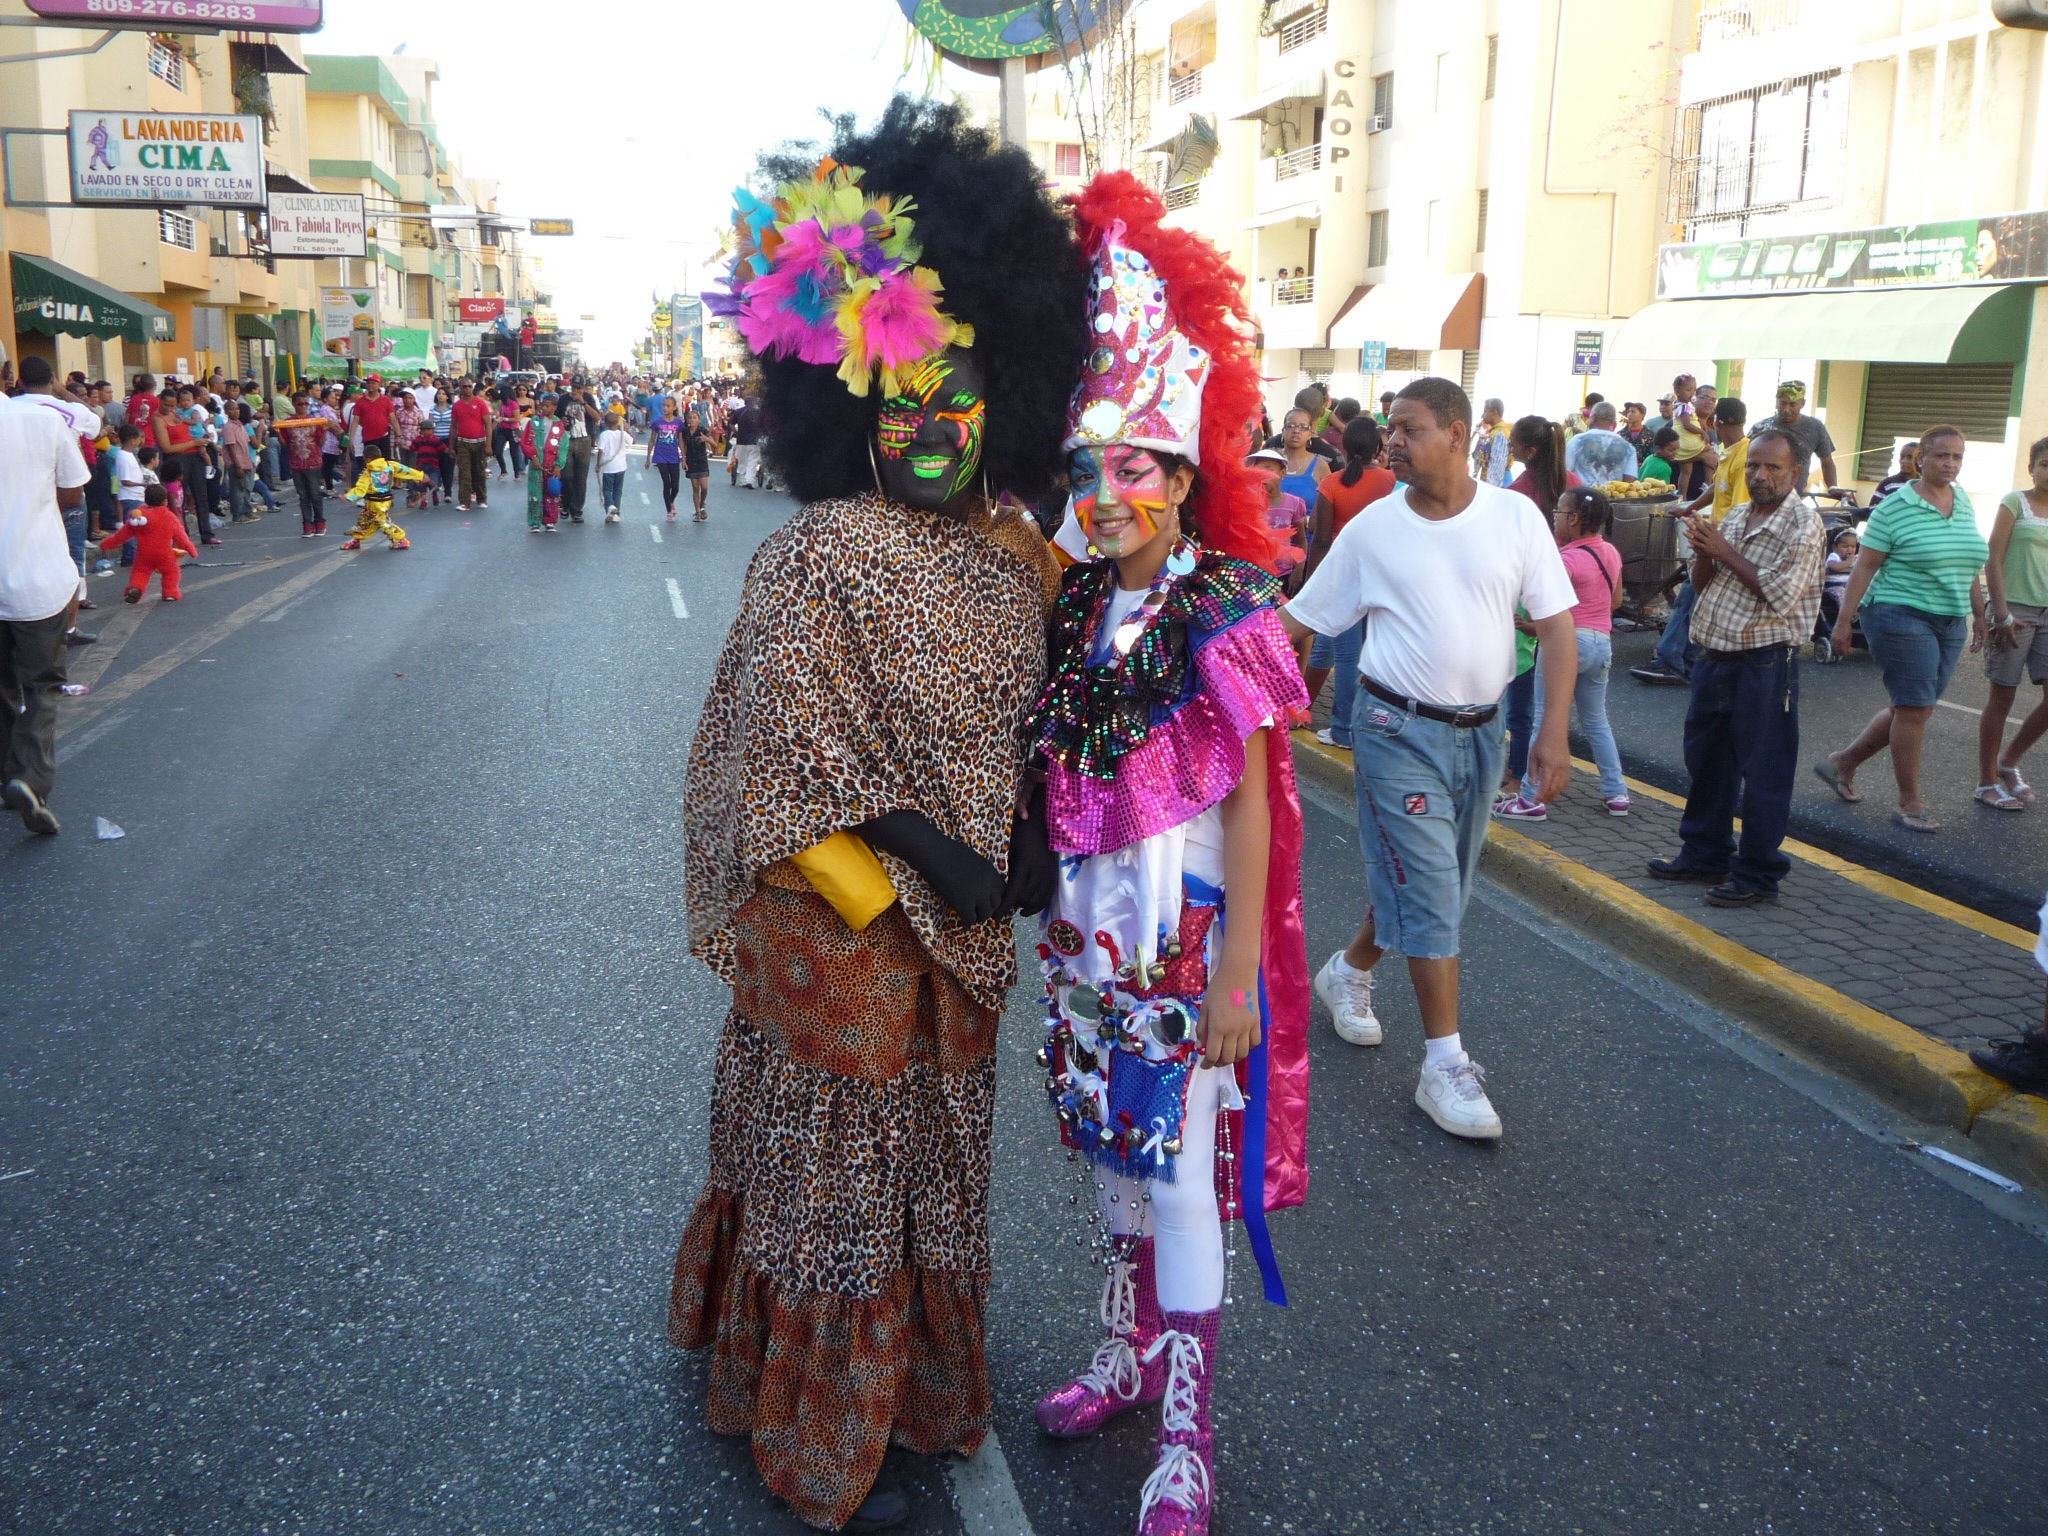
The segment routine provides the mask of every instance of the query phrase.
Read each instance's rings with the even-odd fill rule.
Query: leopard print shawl
[[[917,511],[872,494],[808,504],[756,551],[697,728],[689,761],[685,802],[686,884],[692,950],[730,983],[733,976],[733,916],[769,867],[852,825],[897,809],[914,809],[1003,868],[1022,767],[1020,726],[1045,677],[1045,614],[1057,574],[1037,530],[1011,515],[962,519]],[[906,864],[882,854],[913,930],[937,961],[985,1006],[998,1006],[1017,975],[1008,917],[965,928]]]

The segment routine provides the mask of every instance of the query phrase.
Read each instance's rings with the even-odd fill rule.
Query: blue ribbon
[[[1265,1298],[1274,1305],[1285,1307],[1290,1305],[1269,1234],[1264,1206],[1267,1152],[1268,1046],[1272,1022],[1262,967],[1258,987],[1262,1039],[1247,1060],[1248,1086],[1243,1141],[1239,1154],[1239,1187],[1246,1233],[1262,1279]]]

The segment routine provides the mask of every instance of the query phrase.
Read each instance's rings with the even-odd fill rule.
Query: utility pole
[[[1026,60],[1021,57],[1006,57],[998,60],[999,100],[999,122],[1002,142],[1007,146],[1025,146],[1027,142]]]

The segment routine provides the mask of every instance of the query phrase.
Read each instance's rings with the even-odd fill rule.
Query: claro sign
[[[78,205],[199,205],[228,208],[263,208],[266,203],[261,120],[256,116],[82,111],[69,113],[71,200]]]

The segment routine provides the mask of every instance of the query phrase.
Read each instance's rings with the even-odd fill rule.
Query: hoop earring
[[[875,457],[873,442],[870,437],[866,443],[869,458],[876,489],[878,494],[884,494],[880,482],[878,464]]]

